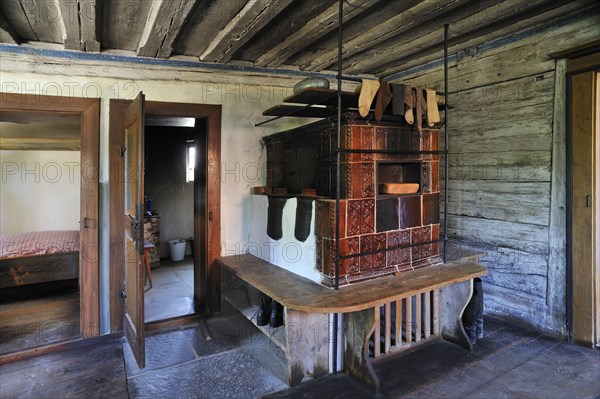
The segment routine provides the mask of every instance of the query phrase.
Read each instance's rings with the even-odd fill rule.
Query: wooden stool
[[[150,288],[152,288],[152,278],[150,265],[149,256],[149,251],[155,248],[155,247],[152,243],[145,241],[144,244],[144,255],[145,265],[149,282]]]

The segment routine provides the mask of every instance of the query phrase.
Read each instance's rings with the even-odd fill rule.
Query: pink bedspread
[[[67,230],[65,231],[48,231],[32,232],[12,234],[0,234],[0,259],[16,258],[41,255],[58,254],[74,252],[79,251],[79,231],[75,230]]]

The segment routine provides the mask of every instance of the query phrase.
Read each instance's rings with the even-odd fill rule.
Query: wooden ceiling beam
[[[81,29],[79,11],[79,4],[77,0],[58,0],[59,7],[64,28],[64,33],[63,44],[65,49],[74,50],[83,50],[83,46],[81,40]]]
[[[500,25],[490,25],[466,35],[460,36],[449,40],[449,54],[455,54],[473,48],[490,41],[505,37],[518,31],[542,24],[557,18],[566,17],[572,13],[580,11],[586,7],[596,4],[596,0],[581,0],[578,2],[567,2],[557,3],[557,7],[530,17],[524,14],[511,19]],[[439,42],[435,47],[404,57],[399,58],[396,62],[387,65],[381,66],[377,73],[379,76],[386,77],[435,60],[441,59],[443,48],[443,42]]]
[[[214,62],[220,62],[224,63],[230,60],[234,52],[248,42],[251,38],[290,4],[293,0],[249,0],[236,16],[216,35],[204,51],[199,57],[201,61]]]
[[[460,35],[493,23],[495,21],[519,14],[527,9],[552,0],[512,0],[504,1],[492,0],[478,2],[455,10],[450,13],[443,15],[439,18],[410,31],[389,41],[382,43],[376,47],[352,57],[347,63],[348,67],[343,70],[347,73],[368,72],[374,72],[379,66],[394,62],[402,55],[415,53],[436,43],[440,43],[443,38],[443,23],[450,23],[449,37],[454,38]]]
[[[15,44],[20,45],[21,39],[16,31],[10,23],[5,17],[3,13],[0,10],[0,41],[3,43]]]
[[[103,0],[78,0],[79,6],[80,23],[81,31],[81,38],[82,50],[89,52],[100,52],[101,48],[101,44],[103,15]]]
[[[188,22],[186,22],[180,38],[176,40],[174,52],[189,55],[200,56],[210,43],[208,38],[212,38],[215,34],[223,29],[243,7],[247,0],[216,0],[212,1],[205,1],[199,2],[193,11]],[[198,40],[198,38],[207,38],[207,40]]]
[[[169,58],[173,51],[173,45],[183,26],[197,2],[197,0],[190,1],[186,0],[159,0],[152,3],[140,42],[137,51],[138,56],[148,57]]]
[[[343,57],[347,58],[372,47],[391,38],[396,37],[438,16],[466,3],[471,0],[452,0],[440,5],[440,0],[425,0],[410,7],[390,17],[390,14],[384,15],[381,21],[373,21],[374,23],[367,25],[373,27],[343,41]],[[301,69],[317,71],[325,69],[337,61],[337,39],[333,38],[315,52],[308,52],[300,57],[296,62]]]
[[[276,46],[268,51],[256,60],[255,65],[263,67],[277,67],[281,65],[291,56],[302,49],[302,48],[320,38],[338,27],[339,11],[339,5],[336,3],[331,6],[321,13],[316,16],[297,31],[287,37]],[[348,0],[344,3],[343,14],[343,23],[347,22],[379,2],[381,0]]]
[[[31,27],[40,41],[51,43],[62,43],[63,41],[60,19],[60,9],[59,5],[53,2],[49,1],[20,0],[21,7],[25,14],[28,23]]]

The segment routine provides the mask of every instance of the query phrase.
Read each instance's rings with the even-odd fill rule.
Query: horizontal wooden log
[[[535,225],[498,220],[485,219],[473,217],[449,214],[448,221],[448,234],[454,240],[469,243],[475,243],[481,246],[494,247],[501,245],[505,247],[536,254],[548,255],[548,227]]]
[[[548,227],[549,222],[549,197],[550,183],[525,183],[477,181],[452,181],[448,201],[448,209],[451,213],[461,215],[536,225]],[[514,187],[514,192],[510,192],[510,187]],[[523,190],[524,185],[528,186]],[[476,186],[481,187],[476,190]]]

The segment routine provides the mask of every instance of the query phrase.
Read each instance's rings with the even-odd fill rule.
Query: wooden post
[[[472,351],[472,346],[464,329],[462,321],[462,315],[472,295],[473,289],[473,281],[469,280],[444,287],[440,289],[441,309],[442,337],[446,340],[454,343],[469,351]]]
[[[329,346],[329,323],[327,314],[308,313],[285,308],[285,316],[288,372],[288,385],[293,386],[300,384],[305,375],[310,375],[316,378],[328,374]]]
[[[345,370],[347,374],[364,384],[377,393],[380,391],[380,381],[374,370],[368,355],[368,340],[370,336],[374,331],[376,324],[376,315],[379,311],[379,307],[366,309],[362,311],[347,313],[343,320],[343,324],[346,335]],[[377,346],[378,342],[374,345]]]

